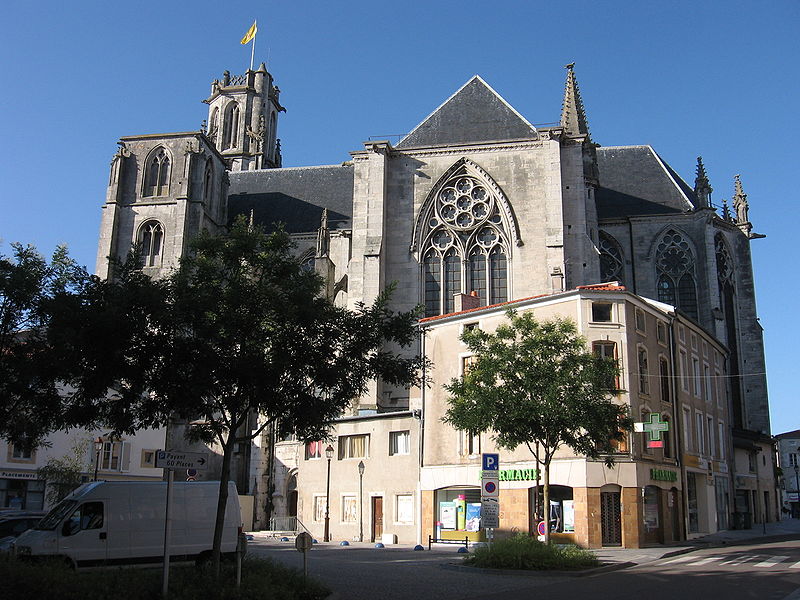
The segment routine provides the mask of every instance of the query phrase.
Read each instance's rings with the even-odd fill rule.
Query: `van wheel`
[[[195,561],[196,566],[200,568],[204,568],[208,566],[211,562],[212,556],[212,551],[204,551],[199,554]]]

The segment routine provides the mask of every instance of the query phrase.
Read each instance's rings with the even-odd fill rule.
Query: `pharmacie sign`
[[[527,481],[536,480],[538,475],[538,469],[507,469],[505,470],[499,470],[499,481]]]
[[[664,469],[660,469],[650,468],[650,478],[654,480],[673,482],[677,482],[677,473],[673,471]]]

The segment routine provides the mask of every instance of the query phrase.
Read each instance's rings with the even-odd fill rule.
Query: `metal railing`
[[[292,516],[286,517],[276,517],[274,516],[270,518],[269,530],[274,531],[298,532],[298,519]]]

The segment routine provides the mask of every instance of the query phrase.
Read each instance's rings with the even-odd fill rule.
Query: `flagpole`
[[[255,44],[257,33],[257,21],[253,21],[256,27],[256,32],[253,37],[251,51],[251,55],[250,68],[251,72],[253,70],[254,56],[254,52]]]

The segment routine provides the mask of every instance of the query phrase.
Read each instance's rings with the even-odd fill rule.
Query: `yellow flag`
[[[241,44],[244,45],[248,43],[253,40],[257,32],[257,25],[255,21],[241,40]]]

